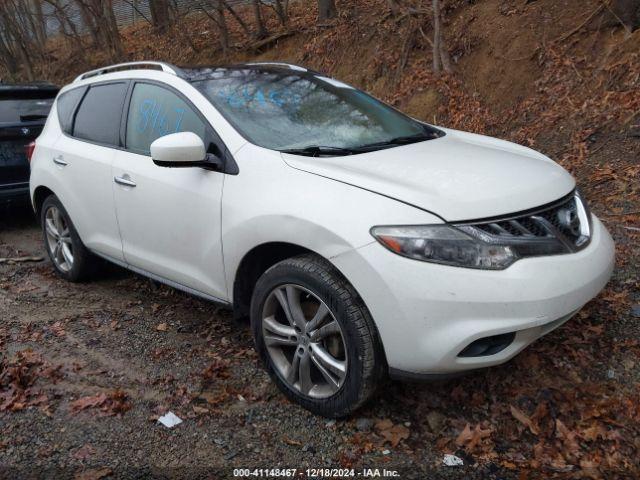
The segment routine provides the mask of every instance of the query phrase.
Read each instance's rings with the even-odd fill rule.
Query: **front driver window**
[[[126,146],[128,150],[145,155],[150,155],[150,146],[156,139],[169,134],[180,132],[193,132],[205,141],[206,126],[202,120],[190,106],[177,95],[165,88],[153,84],[137,83],[132,94],[127,122],[126,141]]]

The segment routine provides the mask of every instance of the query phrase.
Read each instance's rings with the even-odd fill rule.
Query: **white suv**
[[[100,257],[182,290],[232,307],[238,317],[250,316],[256,347],[273,379],[284,393],[307,409],[325,416],[346,416],[369,398],[384,378],[431,378],[503,363],[538,338],[564,323],[603,288],[612,273],[614,248],[611,237],[576,190],[575,180],[556,163],[531,149],[495,139],[428,125],[410,118],[353,87],[298,66],[273,63],[251,64],[217,68],[181,69],[156,61],[113,66],[84,74],[62,90],[34,149],[30,187],[33,204],[42,224],[46,246],[56,271],[70,282],[88,278]]]

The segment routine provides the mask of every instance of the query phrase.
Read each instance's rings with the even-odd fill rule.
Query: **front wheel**
[[[350,414],[372,396],[383,375],[385,362],[377,331],[366,307],[354,289],[330,263],[318,256],[311,254],[285,260],[270,268],[258,281],[252,298],[251,321],[256,347],[272,379],[288,397],[314,413],[328,417],[342,417]]]

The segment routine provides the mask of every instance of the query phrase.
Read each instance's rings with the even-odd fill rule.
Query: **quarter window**
[[[165,88],[153,84],[137,83],[134,88],[131,99],[127,121],[126,136],[126,149],[145,155],[149,155],[151,143],[162,136],[179,132],[192,132],[196,134],[206,142],[206,125],[194,109],[177,95]]]
[[[119,145],[119,134],[121,122],[121,114],[127,87],[127,83],[115,83],[91,86],[80,106],[75,118],[73,136],[93,142],[110,145]]]
[[[80,87],[66,92],[60,95],[57,101],[57,109],[58,117],[62,130],[66,133],[71,134],[73,122],[72,114],[76,106],[82,97],[86,90],[86,87]]]

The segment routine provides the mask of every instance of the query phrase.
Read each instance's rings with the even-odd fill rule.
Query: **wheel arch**
[[[44,185],[40,185],[34,189],[32,197],[32,204],[39,223],[40,219],[42,206],[45,200],[51,195],[56,195],[53,191]]]
[[[313,253],[322,256],[307,248],[293,243],[273,241],[261,244],[254,247],[243,256],[239,264],[234,277],[233,286],[233,310],[235,318],[242,318],[249,317],[251,298],[256,284],[261,275],[272,266],[281,261],[295,256],[307,253]]]

